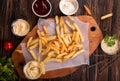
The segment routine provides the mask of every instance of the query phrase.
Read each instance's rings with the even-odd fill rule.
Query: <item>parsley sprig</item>
[[[14,68],[14,64],[13,66],[11,58],[4,57],[0,59],[0,81],[16,81],[18,77],[17,76],[15,73]]]
[[[104,40],[110,48],[111,47],[114,45],[115,45],[115,39],[117,38],[117,34],[113,34],[112,36],[109,36],[107,33],[104,38]]]

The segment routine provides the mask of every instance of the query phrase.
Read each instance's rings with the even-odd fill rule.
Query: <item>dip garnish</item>
[[[114,45],[115,45],[115,39],[117,38],[117,34],[113,34],[112,36],[109,36],[107,33],[104,38],[105,44],[106,42],[108,46],[111,47]]]

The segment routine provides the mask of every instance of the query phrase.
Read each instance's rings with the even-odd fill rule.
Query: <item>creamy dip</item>
[[[12,30],[15,35],[21,36],[25,36],[29,31],[30,30],[30,26],[28,22],[22,19],[17,19],[16,21],[12,23],[12,28],[13,26]]]
[[[66,15],[73,15],[78,9],[78,4],[76,0],[61,0],[60,3],[59,7],[60,5],[60,10]]]
[[[104,42],[104,38],[101,43],[101,47],[103,51],[109,55],[112,55],[117,53],[119,49],[118,44],[118,40],[115,40],[115,44],[111,47],[109,47],[105,41]]]
[[[36,61],[31,61],[29,62],[25,65],[23,70],[25,74],[28,79],[37,79],[41,76],[41,72],[40,63]]]

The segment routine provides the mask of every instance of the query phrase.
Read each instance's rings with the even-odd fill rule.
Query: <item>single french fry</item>
[[[107,14],[101,17],[101,20],[103,20],[112,16],[114,15],[112,13],[108,13],[110,14]]]
[[[45,35],[45,33],[44,32],[40,32],[40,34],[43,38]]]
[[[62,62],[62,59],[55,58],[51,58],[49,61],[61,62]]]
[[[72,42],[72,38],[69,34],[67,37],[68,37],[69,44],[73,43]]]
[[[36,55],[33,51],[29,49],[30,50],[28,50],[30,54],[34,60],[37,60],[37,56]]]
[[[67,48],[69,46],[69,42],[68,39],[67,39],[64,37],[62,37],[63,41]]]
[[[53,58],[49,57],[47,57],[42,61],[45,63],[51,61],[62,62],[62,59]]]
[[[27,49],[30,45],[31,40],[32,42],[33,37],[30,37],[27,42]]]
[[[73,17],[71,16],[66,16],[72,21],[74,21]]]
[[[57,50],[61,49],[58,47],[54,44],[49,44],[50,46],[56,48]]]
[[[37,38],[35,39],[30,42],[30,46],[35,44],[38,43],[39,39]]]
[[[56,56],[56,58],[60,58],[64,56],[64,55],[68,55],[67,54],[66,52],[59,54]]]
[[[59,24],[59,20],[58,16],[55,16],[56,25]]]
[[[49,42],[47,40],[46,37],[41,37],[41,40],[44,41],[45,45]]]
[[[43,64],[44,63],[48,62],[51,58],[52,57],[47,57],[43,60]]]
[[[55,52],[54,51],[50,51],[47,55],[49,57],[55,57]]]
[[[56,39],[58,37],[56,36],[52,36],[45,38],[48,40],[46,41],[51,41]]]
[[[76,32],[74,41],[76,42],[80,42],[79,39],[79,32],[77,31],[76,30],[75,34]]]
[[[54,43],[59,49],[60,47],[60,45],[58,41],[54,41]]]
[[[61,49],[61,53],[63,53],[64,52],[66,47],[64,46],[66,45],[62,45]]]
[[[70,51],[73,50],[74,45],[72,45],[68,47],[69,52]]]
[[[41,53],[42,49],[42,42],[40,38],[39,40],[39,55]]]
[[[55,53],[58,54],[60,53],[60,51],[54,47],[51,46],[50,49],[54,50]]]
[[[73,58],[84,52],[84,49],[78,51],[70,58],[74,59]]]
[[[74,30],[74,27],[66,20],[65,22],[68,27],[72,30]]]
[[[31,50],[38,46],[38,43],[36,43],[28,48],[30,49]]]
[[[15,52],[20,53],[22,53],[22,50],[15,50]]]
[[[45,74],[46,73],[45,69],[45,65],[43,61],[42,63],[41,61],[40,66],[42,74]]]
[[[75,54],[75,51],[72,51],[71,53],[64,56],[64,58],[68,58],[67,59],[71,57]]]
[[[63,27],[63,17],[61,15],[60,20],[60,27]]]
[[[48,36],[49,32],[50,31],[48,31],[46,26],[44,25],[43,24],[43,29],[46,35],[47,34]]]
[[[40,39],[41,37],[41,35],[40,30],[37,30],[37,34]]]
[[[63,24],[63,29],[65,35],[67,32],[67,28],[66,24]]]
[[[91,14],[91,12],[89,8],[85,5],[84,6],[84,7],[86,11],[90,16]]]
[[[45,46],[46,44],[44,40],[41,40],[42,44],[42,46]]]

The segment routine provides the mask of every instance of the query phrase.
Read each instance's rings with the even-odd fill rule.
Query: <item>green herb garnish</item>
[[[0,59],[0,81],[16,81],[18,79],[17,74],[16,76],[14,69],[15,71],[14,66],[12,63],[12,62],[11,58],[4,57]]]
[[[114,45],[115,45],[115,39],[117,38],[117,34],[112,34],[114,35],[110,36],[106,34],[104,38],[104,40],[110,48],[111,47]]]

